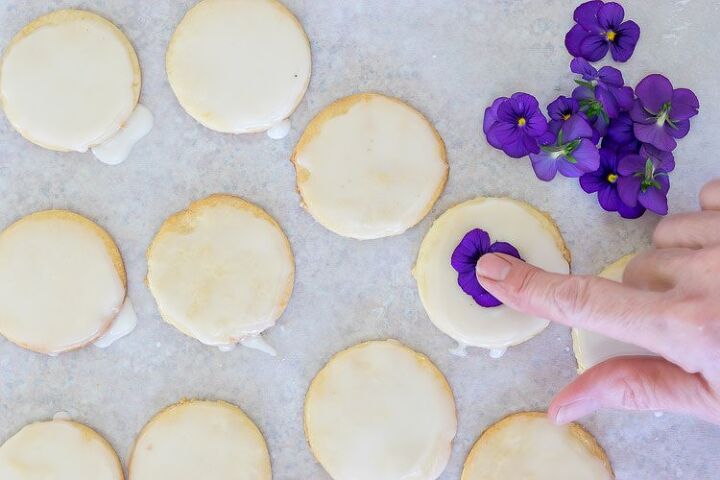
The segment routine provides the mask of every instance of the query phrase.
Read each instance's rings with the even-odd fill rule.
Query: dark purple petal
[[[602,189],[598,193],[598,201],[601,206],[604,210],[613,212],[617,211],[622,203],[617,190],[616,186],[612,184],[606,183]]]
[[[585,100],[595,100],[595,96],[593,90],[587,87],[583,86],[579,86],[574,89],[572,93],[572,97],[578,101]]]
[[[616,151],[610,149],[604,148],[599,149],[601,170],[603,168],[605,173],[617,173],[618,156]]]
[[[518,141],[521,137],[521,129],[517,124],[498,121],[492,125],[489,130],[488,135],[492,136],[502,145],[504,145]]]
[[[644,78],[636,87],[635,92],[643,108],[649,112],[658,115],[665,104],[671,102],[673,95],[673,88],[671,83],[665,76],[658,74],[651,74]]]
[[[523,140],[524,146],[528,153],[532,153],[534,154],[540,152],[540,149],[537,138],[530,136],[526,134],[523,134]]]
[[[626,62],[633,54],[640,36],[640,28],[634,21],[628,21],[623,23],[617,28],[615,41],[611,44],[611,54],[614,60],[618,62]]]
[[[509,255],[522,260],[522,259],[517,249],[512,245],[506,242],[494,242],[490,247],[488,253],[497,253]]]
[[[601,60],[607,53],[609,49],[609,43],[603,35],[597,34],[599,35],[591,35],[585,38],[580,44],[581,56],[590,61],[593,62]]]
[[[638,205],[638,196],[640,192],[642,180],[638,177],[632,176],[620,176],[617,181],[617,190],[621,200],[626,205],[633,208]]]
[[[566,35],[565,40],[565,45],[568,51],[572,56],[577,57],[581,55],[580,45],[584,39],[588,36],[593,34],[590,33],[580,25],[576,23],[572,28]]]
[[[670,125],[666,123],[664,127],[666,132],[674,138],[679,139],[684,138],[688,133],[690,129],[690,120],[684,120],[674,123],[675,127],[674,128]]]
[[[646,163],[646,159],[639,155],[629,155],[624,157],[619,160],[617,170],[620,175],[625,176],[633,176],[637,173],[644,173]]]
[[[599,81],[607,86],[621,87],[624,85],[624,81],[621,71],[613,67],[605,66],[600,69],[598,73],[598,77]]]
[[[539,104],[537,99],[532,95],[522,92],[518,92],[511,95],[510,103],[518,116],[529,116],[533,113],[539,110]]]
[[[554,158],[550,153],[542,151],[540,153],[534,154],[530,154],[530,157],[533,169],[536,175],[540,180],[549,181],[555,178],[558,170],[558,160]]]
[[[659,189],[654,187],[650,187],[645,192],[641,191],[638,196],[638,202],[647,209],[659,215],[666,215],[668,212],[668,205],[666,193]]]
[[[669,117],[674,121],[686,120],[695,116],[699,113],[699,101],[696,96],[691,90],[684,88],[674,89]]]
[[[634,123],[649,124],[656,123],[656,118],[651,114],[646,111],[642,106],[639,100],[636,100],[633,105],[629,112],[630,116]]]
[[[624,18],[624,10],[622,6],[614,2],[608,2],[601,6],[597,13],[597,19],[599,24],[604,31],[613,31],[620,26]]]
[[[600,9],[603,5],[603,1],[599,0],[592,0],[582,4],[575,9],[573,17],[575,21],[585,29],[593,33],[600,33],[600,26],[598,23],[597,16]]]
[[[622,111],[629,111],[633,107],[634,101],[634,90],[630,87],[626,86],[619,88],[613,89],[613,93],[615,96],[619,106]]]
[[[579,180],[580,185],[583,190],[587,193],[594,193],[599,191],[599,190],[607,185],[607,176],[605,172],[601,169],[594,172],[587,173],[581,176]]]
[[[581,57],[577,57],[572,60],[570,64],[570,68],[572,72],[578,74],[582,76],[584,80],[589,81],[594,80],[598,78],[598,71],[585,59]]]
[[[504,123],[516,125],[519,117],[516,113],[514,107],[512,103],[512,99],[507,99],[498,106],[497,113],[497,120]]]
[[[495,307],[503,304],[484,289],[480,284],[474,270],[471,272],[460,273],[458,276],[458,284],[463,291],[474,299],[476,303],[484,307]]]
[[[608,138],[617,145],[625,145],[635,140],[633,128],[633,122],[628,113],[623,112],[619,114],[617,118],[611,120],[607,132],[607,138]]]
[[[672,128],[668,125],[657,125],[657,123],[646,125],[636,123],[634,126],[634,131],[636,138],[642,142],[650,144],[661,150],[668,151],[672,151],[676,148],[677,143],[669,131],[667,130]]]
[[[656,168],[668,172],[674,170],[675,166],[675,161],[672,153],[660,150],[653,146],[648,144],[642,144],[639,151],[639,155],[643,158],[652,160]]]
[[[582,138],[590,138],[594,135],[591,127],[585,119],[578,115],[575,115],[565,122],[562,127],[563,141],[565,143]]]
[[[512,158],[522,158],[526,156],[530,153],[530,150],[527,148],[524,135],[520,135],[515,141],[503,144],[502,151],[507,155]]]
[[[607,88],[603,86],[599,85],[596,88],[595,93],[597,100],[602,104],[605,111],[611,119],[615,118],[619,115],[620,111],[619,106],[615,97],[613,93]]]
[[[454,269],[460,273],[471,271],[474,272],[476,264],[481,255],[488,252],[491,245],[489,235],[484,230],[478,229],[473,229],[464,236],[454,251],[451,257],[451,264]]]
[[[565,115],[573,115],[579,111],[579,104],[577,100],[571,97],[560,96],[548,105],[547,111],[551,119],[556,120],[565,120]]]
[[[542,136],[546,131],[547,133],[548,125],[547,120],[541,112],[537,110],[526,118],[526,124],[524,130],[526,134],[532,137],[538,137]]]
[[[621,202],[618,209],[618,212],[622,218],[629,219],[635,219],[641,217],[645,213],[646,209],[638,203],[635,207],[631,207],[622,202]]]

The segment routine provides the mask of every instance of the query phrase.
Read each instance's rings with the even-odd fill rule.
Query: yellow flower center
[[[571,115],[572,114],[566,113],[568,114],[564,114],[562,118],[566,121],[570,119]]]
[[[521,127],[525,126],[527,122],[525,118],[524,117],[520,117],[517,122],[517,124]]]
[[[615,40],[617,33],[611,30],[607,32],[605,34],[608,41],[612,42]]]
[[[608,183],[615,183],[617,180],[619,175],[612,173],[607,176]]]

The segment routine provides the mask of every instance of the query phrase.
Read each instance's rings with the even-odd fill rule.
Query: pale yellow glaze
[[[423,115],[398,99],[376,94],[365,93],[343,98],[332,104],[315,117],[307,127],[292,156],[297,175],[297,186],[305,206],[317,221],[330,230],[344,236],[360,239],[372,239],[401,234],[425,217],[443,190],[447,179],[448,167],[444,143],[434,128]]]
[[[457,425],[453,394],[443,375],[428,358],[393,340],[363,343],[336,354],[313,380],[307,393],[305,404],[305,430],[311,449],[320,463],[335,480],[434,480],[441,474],[447,464]]]
[[[548,216],[525,203],[507,198],[479,197],[460,204],[448,210],[435,221],[422,242],[413,274],[416,279],[421,300],[432,322],[441,330],[462,344],[493,349],[503,348],[524,342],[541,332],[548,324],[547,320],[522,313],[505,306],[486,308],[479,305],[458,286],[458,274],[451,266],[452,253],[466,233],[478,227],[488,232],[492,241],[508,242],[515,246],[524,260],[548,271],[567,274],[570,268],[570,255],[556,226]]]
[[[272,476],[269,454],[262,433],[240,408],[225,402],[193,400],[173,405],[160,412],[144,427],[135,443],[128,468],[129,480],[270,480]]]

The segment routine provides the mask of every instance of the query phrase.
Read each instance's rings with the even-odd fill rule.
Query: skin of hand
[[[670,216],[661,221],[654,232],[652,249],[635,257],[626,268],[622,284],[597,277],[565,275],[549,273],[507,255],[489,254],[482,257],[477,266],[478,279],[483,287],[511,308],[567,325],[597,332],[621,341],[635,344],[657,353],[660,357],[620,357],[608,360],[588,370],[567,386],[555,397],[548,410],[549,418],[559,424],[571,422],[602,408],[680,412],[720,424],[720,178],[704,186],[700,194],[701,211]]]

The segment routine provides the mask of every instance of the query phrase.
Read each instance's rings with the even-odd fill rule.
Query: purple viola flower
[[[636,89],[637,98],[630,112],[631,118],[635,122],[634,129],[635,136],[641,141],[664,151],[673,151],[677,145],[676,140],[686,136],[690,128],[690,119],[699,113],[699,102],[696,96],[691,90],[684,88],[674,89],[670,81],[664,76],[657,74],[653,74],[644,78],[638,85]]]
[[[495,100],[491,106],[486,109],[483,124],[483,130],[490,145],[502,151],[512,158],[521,158],[531,153],[538,153],[540,148],[537,140],[547,133],[548,125],[546,119],[540,110],[537,99],[529,94],[520,92],[514,94],[509,98],[502,97]]]
[[[656,167],[661,170],[669,173],[675,169],[675,164],[674,155],[670,152],[660,150],[649,144],[642,144],[639,149],[638,153],[642,158],[651,160]]]
[[[567,177],[577,177],[597,169],[599,165],[599,155],[596,145],[592,141],[593,131],[589,124],[580,115],[575,115],[564,123],[558,132],[555,141],[551,144],[546,144],[541,147],[541,152],[536,154],[530,154],[533,169],[537,177],[544,181],[551,181],[558,172]]]
[[[579,86],[573,90],[572,95],[580,104],[580,109],[596,133],[595,136],[603,138],[606,134],[610,119],[601,102],[596,98],[594,90],[586,86]]]
[[[597,101],[601,103],[609,118],[616,118],[623,111],[627,111],[631,109],[633,105],[634,96],[632,88],[624,85],[624,80],[622,74],[618,69],[606,65],[598,70],[583,58],[574,58],[570,65],[571,71],[582,76],[582,80],[575,80],[578,84],[592,90]]]
[[[641,206],[660,215],[666,215],[668,211],[667,193],[670,187],[668,172],[655,163],[652,158],[645,158],[640,155],[629,155],[622,158],[618,164],[618,192],[622,201],[627,205],[631,207]]]
[[[484,307],[496,307],[502,305],[500,301],[481,286],[476,275],[476,265],[480,257],[488,253],[500,253],[509,255],[522,260],[516,248],[507,242],[491,242],[489,234],[485,231],[480,229],[474,229],[466,234],[455,249],[451,257],[451,265],[458,273],[458,284],[463,291],[474,299],[477,304]]]
[[[640,36],[640,28],[634,21],[624,21],[625,12],[622,6],[614,2],[605,3],[600,0],[593,0],[579,5],[574,13],[574,19],[576,23],[566,36],[565,43],[569,53],[575,57],[580,57],[593,62],[602,59],[610,50],[613,60],[620,62],[625,62],[632,56]]]
[[[547,109],[548,115],[550,119],[549,124],[549,129],[554,132],[559,131],[563,123],[575,115],[580,113],[580,106],[578,101],[571,97],[560,96],[548,105]]]
[[[580,184],[583,190],[587,193],[597,193],[598,202],[603,209],[610,212],[618,212],[623,218],[630,219],[638,218],[643,215],[646,210],[642,205],[637,204],[633,207],[626,205],[620,197],[618,190],[618,182],[620,175],[618,172],[618,156],[616,150],[612,148],[601,148],[599,153],[600,157],[600,166],[596,171],[588,173],[579,178]]]

